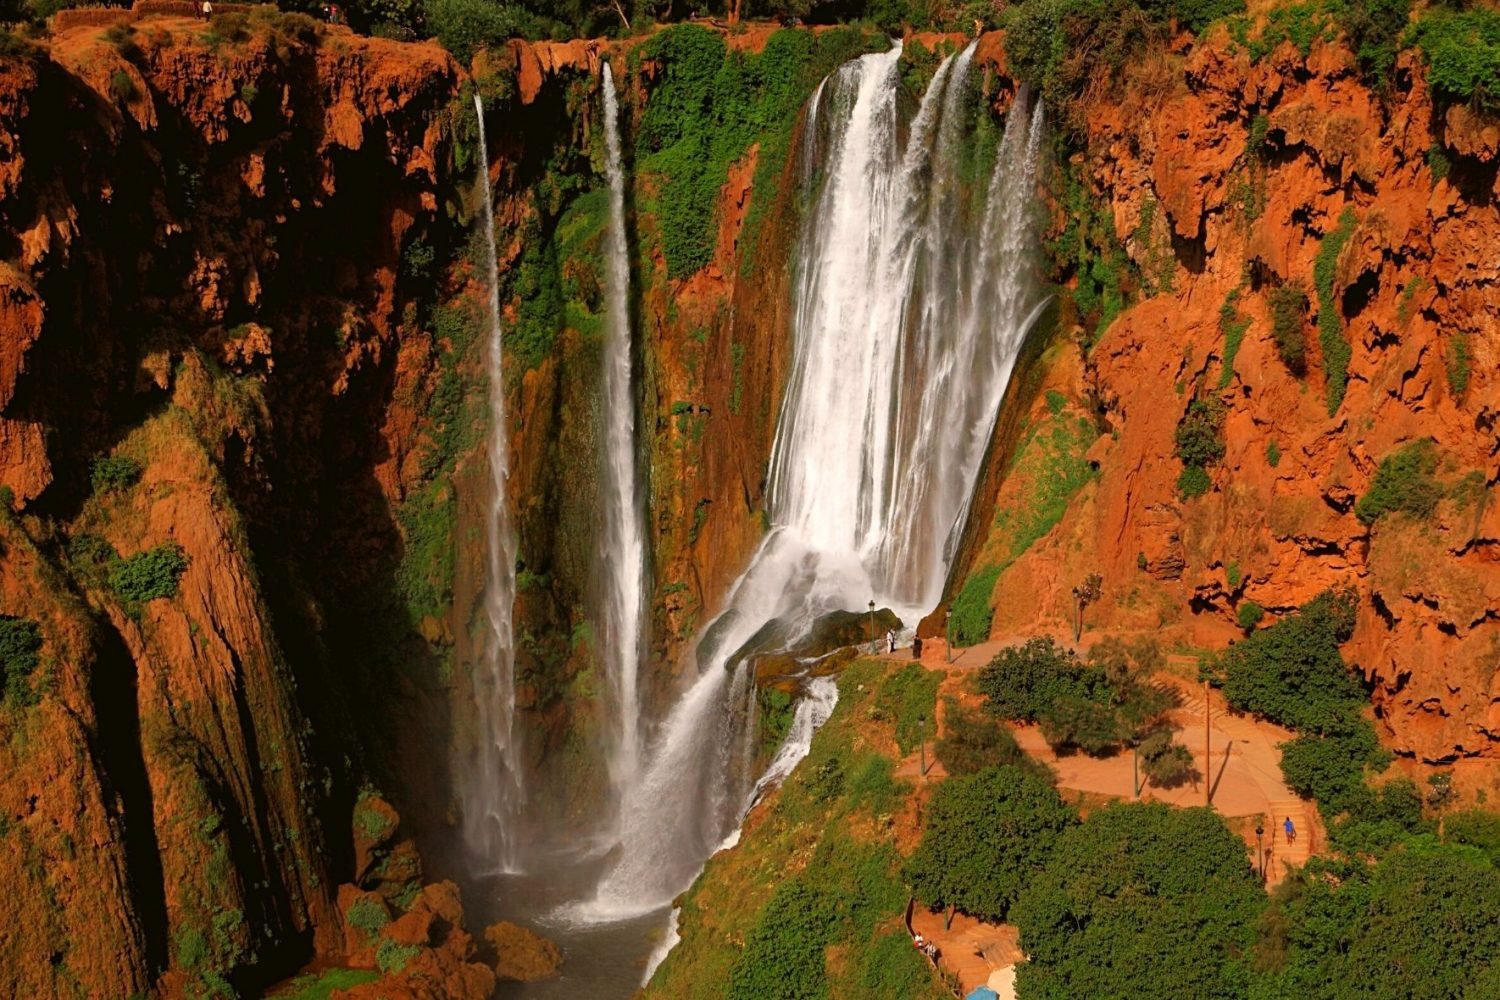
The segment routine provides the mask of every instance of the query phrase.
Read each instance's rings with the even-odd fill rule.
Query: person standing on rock
[[[896,650],[896,635],[894,630],[888,630],[886,637],[888,648],[888,652],[893,654]]]

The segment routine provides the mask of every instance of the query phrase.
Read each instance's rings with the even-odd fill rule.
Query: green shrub
[[[1186,466],[1180,473],[1176,484],[1178,492],[1182,498],[1189,499],[1203,495],[1209,492],[1212,487],[1212,481],[1206,470],[1199,466]]]
[[[985,769],[1005,765],[1025,766],[1029,760],[1009,730],[992,716],[963,704],[949,695],[945,700],[944,735],[934,746],[934,755],[950,776],[970,775]]]
[[[1017,965],[1017,996],[1047,1000],[1090,997],[1235,998],[1250,996],[1246,955],[1265,898],[1246,858],[1245,844],[1208,808],[1173,809],[1161,804],[1116,803],[1092,813],[1085,821],[1062,832],[1045,867],[1031,878],[1013,909],[1027,961]]]
[[[1186,465],[1209,466],[1223,458],[1226,449],[1222,440],[1223,406],[1217,399],[1195,399],[1190,403],[1186,414],[1175,431],[1176,455]]]
[[[1479,5],[1463,11],[1435,4],[1425,12],[1407,34],[1406,41],[1421,50],[1429,65],[1427,81],[1435,96],[1444,102],[1472,104],[1488,111],[1500,111],[1500,11]]]
[[[1352,635],[1357,602],[1353,592],[1325,592],[1268,628],[1257,630],[1222,654],[1218,662],[1226,699],[1235,710],[1252,712],[1289,727],[1314,733],[1324,733],[1343,728],[1365,702],[1363,691],[1346,666],[1338,647]]]
[[[518,17],[515,5],[477,0],[425,0],[424,9],[428,28],[441,44],[463,64],[469,64],[477,50],[498,45],[507,39],[521,34],[522,20]]]
[[[1368,526],[1387,514],[1398,513],[1420,520],[1431,518],[1444,494],[1444,487],[1434,476],[1439,460],[1432,440],[1423,439],[1400,448],[1382,459],[1368,491],[1360,497],[1355,506],[1356,517]]]
[[[1382,1000],[1422,997],[1478,998],[1495,996],[1500,981],[1500,870],[1475,851],[1460,846],[1415,842],[1372,866],[1360,861],[1313,859],[1302,875],[1287,882],[1274,896],[1256,952],[1257,963],[1263,971],[1257,997],[1367,997]]]
[[[1306,341],[1304,333],[1304,320],[1308,302],[1305,287],[1301,282],[1293,280],[1279,285],[1270,291],[1269,302],[1272,319],[1272,332],[1279,356],[1290,371],[1300,377],[1306,372]]]
[[[1352,207],[1345,207],[1334,230],[1326,235],[1320,246],[1314,262],[1314,283],[1318,298],[1318,326],[1326,379],[1327,408],[1330,416],[1338,410],[1346,391],[1348,366],[1352,356],[1350,345],[1344,338],[1334,284],[1339,256],[1353,235],[1358,220]]]
[[[1254,601],[1244,601],[1238,608],[1236,614],[1236,620],[1239,626],[1247,631],[1253,629],[1263,620],[1265,613],[1263,608]]]
[[[899,912],[907,896],[892,874],[898,861],[891,848],[854,842],[844,835],[835,834],[820,841],[810,861],[800,873],[783,879],[751,929],[729,972],[727,1000],[759,1000],[771,996],[788,1000],[826,1000],[829,994],[826,954],[829,944],[871,941],[882,918]]]
[[[1363,718],[1350,720],[1325,736],[1306,734],[1280,745],[1282,773],[1288,787],[1302,796],[1315,799],[1332,816],[1347,810],[1364,787],[1367,768],[1377,772],[1389,765],[1390,757],[1381,747],[1373,727]]]
[[[1447,383],[1453,396],[1461,400],[1466,395],[1471,375],[1472,351],[1469,334],[1463,331],[1458,331],[1449,338],[1449,349],[1445,354],[1445,366]]]
[[[111,74],[109,85],[111,95],[117,103],[126,104],[132,104],[139,100],[141,96],[140,92],[132,76],[124,70],[116,70]]]
[[[138,481],[143,471],[141,464],[126,455],[98,457],[91,465],[90,478],[94,494],[107,493],[130,488]]]
[[[398,973],[404,971],[408,963],[421,952],[421,948],[415,945],[407,946],[400,945],[388,938],[382,938],[376,952],[376,962],[380,970],[385,973]]]
[[[965,582],[952,604],[950,628],[952,641],[955,646],[965,646],[977,644],[988,639],[994,611],[990,601],[1001,570],[997,566],[976,570]]]
[[[390,922],[390,917],[384,904],[377,900],[369,897],[362,897],[349,907],[346,919],[350,925],[364,932],[368,935],[373,935]]]
[[[1178,479],[1178,490],[1182,496],[1190,498],[1207,493],[1212,484],[1205,469],[1221,460],[1226,451],[1221,432],[1225,413],[1223,404],[1214,398],[1192,400],[1175,433],[1176,455],[1183,462],[1184,468]]]
[[[1238,286],[1230,292],[1220,310],[1219,317],[1219,328],[1225,339],[1224,352],[1218,384],[1219,388],[1226,388],[1232,380],[1234,372],[1234,364],[1244,336],[1251,322],[1250,318],[1239,313],[1237,306],[1240,293]]]
[[[29,679],[38,665],[42,639],[38,624],[30,619],[0,615],[0,674],[3,678],[3,689],[0,694],[6,706],[12,708],[22,707],[35,703],[38,696]]]
[[[1442,820],[1442,835],[1444,840],[1454,844],[1470,846],[1483,852],[1496,866],[1500,868],[1500,814],[1475,809],[1452,813]]]
[[[1170,730],[1163,729],[1153,733],[1140,745],[1139,751],[1141,766],[1145,776],[1152,784],[1160,788],[1173,788],[1199,776],[1191,751],[1185,746],[1174,741]]]
[[[918,901],[933,908],[953,906],[966,913],[992,920],[1006,920],[1012,905],[1030,879],[1046,865],[1057,836],[1076,822],[1076,817],[1047,779],[1017,767],[998,767],[965,777],[951,777],[936,788],[925,812],[922,842],[902,870]]]
[[[1282,456],[1282,452],[1277,442],[1273,439],[1268,443],[1266,451],[1266,456],[1268,464],[1272,469],[1278,466]]]
[[[990,711],[1002,718],[1037,722],[1049,743],[1058,748],[1076,748],[1095,755],[1113,750],[1152,727],[1172,702],[1170,694],[1150,683],[1149,674],[1160,654],[1145,647],[1130,648],[1116,641],[1101,641],[1090,652],[1090,663],[1081,663],[1072,652],[1059,647],[1049,638],[1035,638],[1021,645],[1005,648],[980,673],[976,686],[987,698]]]
[[[1335,9],[1350,48],[1355,52],[1365,82],[1380,92],[1390,89],[1399,43],[1410,18],[1411,0],[1340,0]]]
[[[330,969],[325,971],[301,976],[289,983],[286,994],[276,994],[284,1000],[329,1000],[334,990],[348,990],[374,981],[379,978],[379,973],[373,970],[343,969]]]
[[[902,754],[915,752],[924,728],[918,719],[925,719],[925,731],[929,733],[935,729],[934,719],[937,689],[942,679],[942,674],[927,669],[919,663],[910,663],[886,677],[876,698],[876,707],[883,716],[894,723],[896,740]]]
[[[1426,160],[1433,185],[1449,176],[1453,163],[1440,143],[1434,142],[1425,155]]]
[[[188,560],[181,547],[174,543],[165,543],[126,559],[120,560],[111,570],[108,577],[108,585],[120,599],[129,604],[139,604],[161,598],[176,596],[180,577],[188,565]]]

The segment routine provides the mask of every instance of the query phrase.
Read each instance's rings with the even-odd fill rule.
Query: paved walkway
[[[1301,867],[1324,836],[1314,806],[1291,791],[1281,777],[1279,744],[1294,737],[1290,730],[1230,712],[1221,695],[1187,679],[1197,671],[1191,657],[1169,656],[1168,670],[1153,679],[1177,690],[1180,704],[1170,714],[1177,740],[1191,752],[1199,778],[1174,789],[1156,788],[1140,777],[1139,796],[1132,752],[1097,759],[1081,753],[1060,756],[1047,744],[1036,725],[1010,725],[1023,750],[1054,768],[1059,788],[1085,794],[1125,800],[1159,801],[1182,807],[1210,804],[1246,842],[1253,863],[1257,846],[1256,825],[1264,830],[1259,842],[1269,886],[1284,880],[1291,867]],[[944,928],[944,914],[917,909],[912,918],[913,927],[941,948],[940,967],[958,981],[964,994],[987,983],[1004,997],[1013,996],[1013,965],[1022,960],[1016,928],[957,915],[950,928]],[[923,665],[946,674],[939,689],[933,743],[945,733],[946,695],[974,705],[982,699],[972,691],[967,678],[1017,639],[999,639],[954,651],[951,663],[940,640],[925,645]],[[898,764],[895,775],[918,784],[917,800],[924,805],[933,784],[947,777],[928,744],[923,775],[921,754],[912,754]],[[909,647],[880,658],[899,662],[912,660]],[[1282,824],[1289,816],[1298,836],[1288,844]],[[920,807],[912,815],[920,822]]]

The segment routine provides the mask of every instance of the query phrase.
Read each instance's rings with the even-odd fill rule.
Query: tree
[[[944,702],[944,736],[935,744],[934,752],[949,776],[964,776],[1001,765],[1038,766],[1025,755],[1008,729],[991,715],[963,704],[949,695]]]
[[[1083,614],[1087,606],[1098,601],[1102,594],[1102,576],[1096,573],[1090,575],[1080,584],[1074,587],[1072,592],[1076,607],[1075,630],[1075,643],[1081,638]]]
[[[1198,776],[1191,752],[1183,745],[1174,741],[1172,731],[1159,728],[1140,743],[1139,752],[1143,771],[1150,782],[1160,788],[1172,788]]]
[[[1244,843],[1208,808],[1175,810],[1161,804],[1116,803],[1059,835],[1051,859],[1024,890],[1014,908],[1022,948],[1031,958],[1017,968],[1017,994],[1036,1000],[1060,1000],[1084,997],[1130,997],[1134,1000],[1244,997],[1250,972],[1244,960],[1264,898],[1248,861]]]
[[[1352,635],[1357,597],[1351,591],[1325,592],[1271,627],[1256,631],[1221,655],[1217,665],[1226,699],[1235,710],[1252,712],[1289,727],[1313,733],[1325,733],[1346,728],[1365,701],[1363,691],[1346,666],[1338,647]]]
[[[1013,765],[987,769],[971,776],[951,778],[936,788],[927,811],[922,842],[905,866],[904,874],[918,900],[934,908],[950,906],[968,914],[994,920],[1005,920],[1018,894],[1047,863],[1057,836],[1076,822],[1075,814],[1063,801],[1047,779]]]
[[[1316,859],[1280,888],[1268,912],[1254,952],[1262,971],[1252,997],[1360,998],[1387,1000],[1416,997],[1479,1000],[1500,984],[1500,872],[1479,850],[1418,838],[1373,866],[1361,861]]]

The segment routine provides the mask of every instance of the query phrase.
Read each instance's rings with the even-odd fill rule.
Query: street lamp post
[[[920,772],[924,779],[927,770],[925,762],[925,714],[918,716],[919,730],[919,752]]]
[[[870,619],[870,640],[873,646],[875,639],[875,602],[872,598],[868,604]]]
[[[952,664],[952,641],[951,618],[951,610],[945,611],[945,630],[946,648],[945,652],[946,662]]]
[[[1264,861],[1264,856],[1262,848],[1262,839],[1264,831],[1262,824],[1258,823],[1255,831],[1257,838],[1256,865],[1255,868],[1258,876],[1263,883],[1265,878]]]

